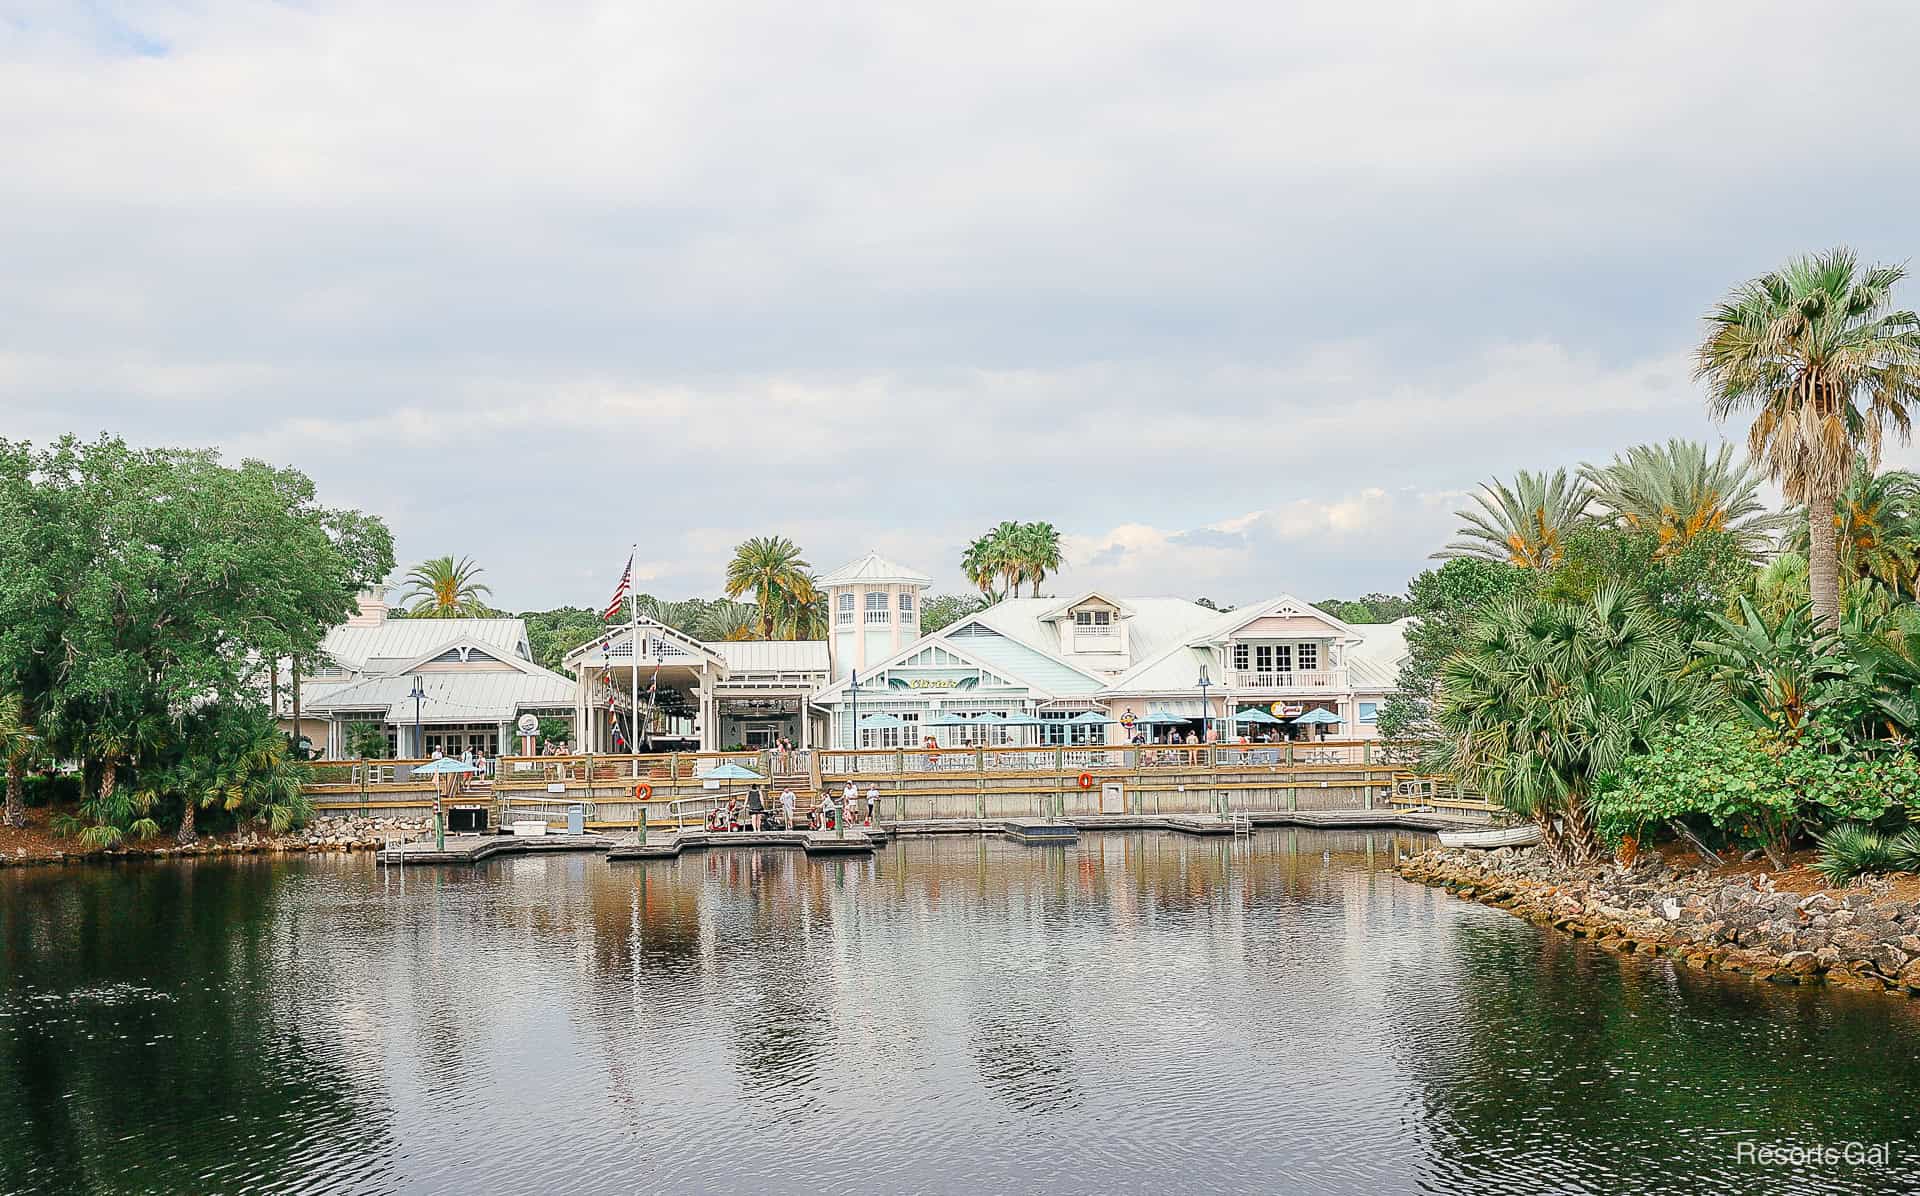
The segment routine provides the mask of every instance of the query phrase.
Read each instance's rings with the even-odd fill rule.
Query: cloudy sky
[[[1887,4],[1423,4],[907,3],[470,3],[0,0],[0,436],[113,433],[141,442],[208,445],[305,469],[330,503],[378,511],[393,526],[403,562],[448,552],[478,557],[504,606],[600,602],[636,538],[641,587],[666,596],[712,592],[731,544],[754,533],[791,535],[823,570],[875,546],[957,588],[963,541],[1000,519],[1049,519],[1066,532],[1070,569],[1056,585],[1246,600],[1398,590],[1451,531],[1463,493],[1488,475],[1607,457],[1626,444],[1676,435],[1715,437],[1687,368],[1700,314],[1729,286],[1797,252],[1844,241],[1874,259],[1915,254],[1920,6]]]

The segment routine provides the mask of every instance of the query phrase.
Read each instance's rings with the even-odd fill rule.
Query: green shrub
[[[1873,828],[1846,822],[1818,838],[1819,858],[1811,867],[1831,884],[1843,885],[1860,876],[1892,870],[1896,866],[1894,843]],[[1913,836],[1910,831],[1903,838]]]
[[[1905,872],[1920,872],[1920,827],[1909,827],[1889,842],[1889,856],[1892,867],[1897,870]]]
[[[62,774],[58,775],[29,775],[24,778],[23,792],[25,804],[31,807],[55,805],[74,805],[82,799],[81,781],[78,775]]]
[[[1633,757],[1596,794],[1595,813],[1602,832],[1615,840],[1628,834],[1643,838],[1649,827],[1675,819],[1705,820],[1737,842],[1764,849],[1778,869],[1797,835],[1846,822],[1873,822],[1894,805],[1920,805],[1920,761],[1906,749],[1871,755],[1849,740],[1834,718],[1814,715],[1795,736],[1759,731],[1740,721],[1690,721],[1655,739],[1647,753]]]

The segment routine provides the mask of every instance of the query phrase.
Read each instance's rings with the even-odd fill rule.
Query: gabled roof
[[[1070,653],[1065,651],[1059,625],[1044,616],[1058,605],[1055,599],[1006,599],[970,618],[1046,655],[1101,678],[1104,686],[1121,666],[1158,655],[1221,618],[1219,612],[1182,598],[1147,597],[1130,599],[1127,626],[1128,655],[1123,659],[1113,652]]]
[[[931,586],[932,580],[930,576],[883,557],[871,550],[864,557],[839,567],[818,580],[817,585],[821,587],[858,583],[875,584],[904,584]]]
[[[523,673],[539,672],[541,667],[510,652],[503,652],[495,645],[489,644],[472,637],[463,637],[457,640],[439,645],[415,659],[399,663],[384,671],[385,675],[404,675],[453,651],[477,652]]]
[[[1356,640],[1365,639],[1361,631],[1290,595],[1282,594],[1277,597],[1226,612],[1208,612],[1212,617],[1189,634],[1127,671],[1110,684],[1109,692],[1181,690],[1193,687],[1200,663],[1211,661],[1206,647],[1226,641],[1235,632],[1256,620],[1277,614],[1299,614],[1320,619],[1336,630]]]
[[[1089,590],[1074,598],[1038,615],[1041,620],[1052,620],[1064,617],[1075,608],[1095,599],[1118,610],[1123,616],[1132,616],[1135,612],[1128,604],[1096,590]]]
[[[864,670],[867,675],[876,675],[896,667],[928,647],[936,646],[972,667],[1017,681],[1039,698],[1061,696],[1063,688],[1072,693],[1095,693],[1102,683],[1099,678],[1060,660],[1049,660],[1036,653],[1024,662],[1016,658],[1004,660],[997,658],[1008,654],[994,651],[988,641],[954,637],[954,633],[966,627],[981,627],[990,634],[999,635],[981,622],[976,614],[920,638],[885,660]],[[848,689],[850,678],[837,681],[814,694],[812,702],[824,705]],[[1061,670],[1061,674],[1043,678],[1036,675],[1050,670],[1039,665]],[[1024,646],[1002,636],[1012,648],[1024,650]],[[1059,683],[1062,674],[1072,680],[1065,688]]]
[[[320,648],[348,670],[387,673],[397,664],[419,659],[456,642],[469,641],[510,656],[520,656],[528,643],[523,620],[516,618],[463,618],[455,619],[389,618],[379,623],[359,626],[344,624],[329,630]]]
[[[628,644],[636,631],[673,643],[689,655],[723,664],[724,660],[715,647],[647,616],[641,616],[637,622],[609,627],[603,637],[594,639],[573,649],[565,654],[561,663],[571,665],[591,654],[599,654],[602,639],[608,640],[610,647]],[[630,647],[627,652],[609,652],[603,662],[623,665],[632,657]]]
[[[1258,619],[1274,616],[1298,615],[1319,620],[1357,641],[1365,639],[1365,632],[1290,594],[1283,593],[1273,598],[1227,612],[1227,618],[1211,629],[1209,642],[1218,642]]]

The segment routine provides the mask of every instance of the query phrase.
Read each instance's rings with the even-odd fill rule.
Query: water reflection
[[[475,869],[384,873],[355,858],[169,865],[0,876],[0,1186],[466,1192],[696,1188],[1136,1191],[1188,1186],[1254,1191],[1619,1189],[1625,1174],[1650,1187],[1755,1187],[1767,1178],[1731,1166],[1729,1135],[1915,1140],[1903,1099],[1920,1036],[1908,1005],[1770,990],[1596,951],[1393,877],[1389,864],[1421,836],[1273,831],[1204,841],[1149,834],[1093,834],[1070,848],[1032,848],[991,838],[904,839],[872,858],[819,862],[788,851],[706,853],[641,865],[562,856],[504,858]],[[1803,1172],[1793,1178],[1843,1188],[1860,1178]]]

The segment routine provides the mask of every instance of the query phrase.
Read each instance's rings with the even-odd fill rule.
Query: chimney
[[[385,587],[376,587],[362,592],[358,597],[358,612],[349,618],[346,625],[350,627],[368,627],[379,626],[387,620],[389,607],[385,599]]]

